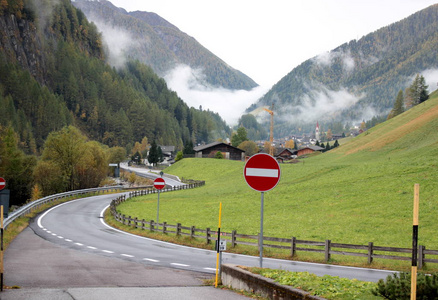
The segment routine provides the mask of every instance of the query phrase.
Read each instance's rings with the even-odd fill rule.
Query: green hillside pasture
[[[368,131],[346,144],[326,153],[302,160],[295,164],[281,164],[281,180],[275,189],[265,193],[264,222],[264,236],[289,238],[295,235],[298,239],[321,241],[329,239],[336,243],[365,244],[372,241],[377,246],[411,247],[412,241],[412,213],[414,183],[420,183],[420,211],[419,244],[431,249],[438,249],[438,239],[437,234],[438,196],[438,99],[436,97]],[[172,224],[180,223],[184,225],[215,229],[218,224],[219,202],[223,203],[222,231],[230,232],[234,230],[244,234],[258,234],[260,225],[260,193],[253,190],[246,184],[243,175],[244,162],[212,159],[191,159],[185,158],[165,171],[182,177],[206,181],[206,186],[196,189],[160,194],[160,220]],[[118,208],[122,213],[144,219],[155,219],[157,198],[155,194],[130,200]]]

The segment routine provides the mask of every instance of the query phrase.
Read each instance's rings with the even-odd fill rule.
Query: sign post
[[[261,193],[261,215],[260,230],[259,241],[260,263],[260,268],[262,268],[263,254],[263,223],[264,201],[264,192],[268,191],[274,188],[278,183],[281,177],[281,173],[279,165],[275,158],[267,154],[262,153],[251,156],[250,158],[246,163],[244,169],[244,177],[248,185],[253,189]]]
[[[216,244],[217,250],[216,265],[216,269],[215,286],[217,289],[218,282],[218,278],[220,266],[220,255],[221,251],[222,251],[220,246],[221,244],[220,236],[221,220],[222,206],[222,202],[220,202],[219,211],[219,215],[218,230],[217,235],[218,235]]]
[[[416,293],[417,285],[417,265],[418,235],[419,213],[419,184],[414,184],[414,195],[413,218],[413,234],[412,255],[412,259],[411,282],[411,295],[410,299],[415,300],[417,292]]]
[[[159,223],[159,206],[160,194],[160,190],[164,188],[165,186],[165,180],[162,178],[156,178],[154,181],[154,186],[158,191],[157,211],[157,216],[156,223]]]

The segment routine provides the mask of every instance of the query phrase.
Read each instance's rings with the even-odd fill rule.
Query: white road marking
[[[83,246],[83,244],[79,243],[74,243],[79,246]]]
[[[58,238],[63,239],[63,237],[62,236],[58,236]]]
[[[185,267],[189,267],[190,265],[183,264],[177,263],[170,263],[171,265]]]
[[[66,240],[64,241],[71,242],[73,241],[69,239],[65,239]]]
[[[125,254],[120,254],[121,256],[133,258],[134,256],[133,255]]]
[[[87,246],[87,248],[95,250],[98,248],[91,246]]]
[[[159,262],[159,260],[158,260],[147,258],[142,259],[147,261],[154,262]]]
[[[213,268],[203,268],[204,270],[215,271],[217,270]]]
[[[113,254],[115,252],[108,250],[102,250],[102,252]]]

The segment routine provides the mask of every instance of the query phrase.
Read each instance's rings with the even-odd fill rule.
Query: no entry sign
[[[0,177],[0,190],[3,190],[5,188],[6,184],[6,182],[4,178]]]
[[[163,189],[165,186],[165,180],[162,178],[156,178],[154,181],[154,187],[159,190]]]
[[[272,189],[276,186],[280,179],[281,174],[279,165],[277,161],[271,156],[267,154],[262,153],[251,156],[245,165],[244,170],[244,176],[246,181],[251,188],[257,191],[262,192],[268,191]]]

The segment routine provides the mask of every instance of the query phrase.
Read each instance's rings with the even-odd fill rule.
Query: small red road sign
[[[154,181],[154,187],[159,190],[163,189],[165,186],[165,180],[162,178],[156,178]]]
[[[6,184],[6,182],[4,178],[0,177],[0,190],[3,190],[5,188]]]
[[[267,154],[262,153],[256,154],[250,157],[246,163],[244,169],[244,176],[247,183],[251,188],[257,191],[262,192],[268,191],[272,189],[276,186],[280,179],[281,174],[279,165],[275,158]]]

